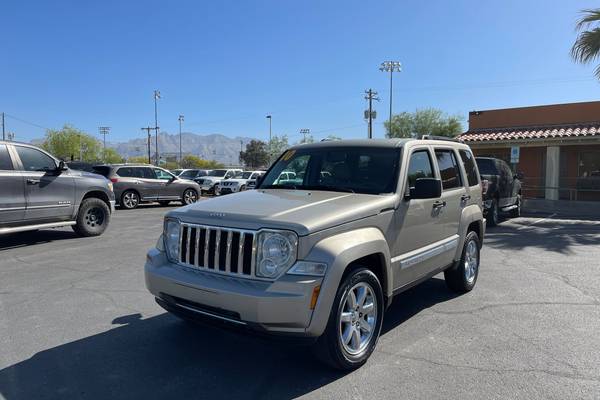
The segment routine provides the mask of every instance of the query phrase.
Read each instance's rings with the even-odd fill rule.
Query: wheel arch
[[[472,231],[476,232],[480,240],[480,246],[482,246],[485,233],[485,225],[483,222],[483,214],[480,207],[476,205],[472,205],[464,208],[462,212],[459,227],[459,240],[454,259],[454,261],[458,261],[461,256],[465,238],[468,232]]]
[[[329,267],[322,283],[319,297],[309,326],[307,330],[311,336],[319,336],[325,330],[336,294],[340,284],[348,273],[357,266],[362,266],[372,271],[379,279],[384,293],[384,297],[387,305],[391,302],[393,278],[390,262],[390,254],[389,247],[381,230],[371,227],[345,232],[325,238],[314,246],[305,258],[308,260],[325,262]]]
[[[104,191],[100,190],[91,190],[87,192],[86,192],[82,198],[80,204],[86,199],[89,198],[97,198],[101,200],[108,206],[109,210],[111,209],[111,206],[109,197]]]

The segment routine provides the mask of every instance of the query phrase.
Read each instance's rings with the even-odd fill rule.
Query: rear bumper
[[[164,308],[175,313],[188,313],[201,320],[218,324],[225,324],[260,332],[296,336],[311,336],[307,331],[313,315],[310,305],[313,289],[321,284],[322,278],[285,275],[273,282],[254,280],[201,271],[171,263],[166,258],[165,254],[153,248],[148,254],[145,269],[145,279],[148,290],[156,297],[159,304]]]

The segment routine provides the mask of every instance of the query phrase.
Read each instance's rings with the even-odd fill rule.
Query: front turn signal
[[[320,291],[320,285],[316,285],[313,290],[312,295],[310,306],[310,309],[313,310],[315,309],[318,298]]]

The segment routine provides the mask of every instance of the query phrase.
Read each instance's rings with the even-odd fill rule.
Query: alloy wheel
[[[479,265],[477,243],[472,240],[468,242],[467,247],[465,252],[464,265],[465,279],[469,284],[473,283],[477,273],[478,263]]]
[[[187,205],[194,203],[198,200],[198,197],[196,192],[192,190],[186,190],[184,194],[184,203]]]
[[[352,355],[357,355],[366,349],[374,334],[377,322],[377,302],[374,290],[367,282],[359,282],[348,291],[342,301],[343,303],[339,317],[339,339],[345,351]]]

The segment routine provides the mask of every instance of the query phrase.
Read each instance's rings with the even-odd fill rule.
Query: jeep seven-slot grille
[[[182,224],[180,240],[180,263],[189,266],[205,270],[240,276],[254,277],[256,247],[255,242],[256,234],[252,231],[241,230],[209,226]]]

